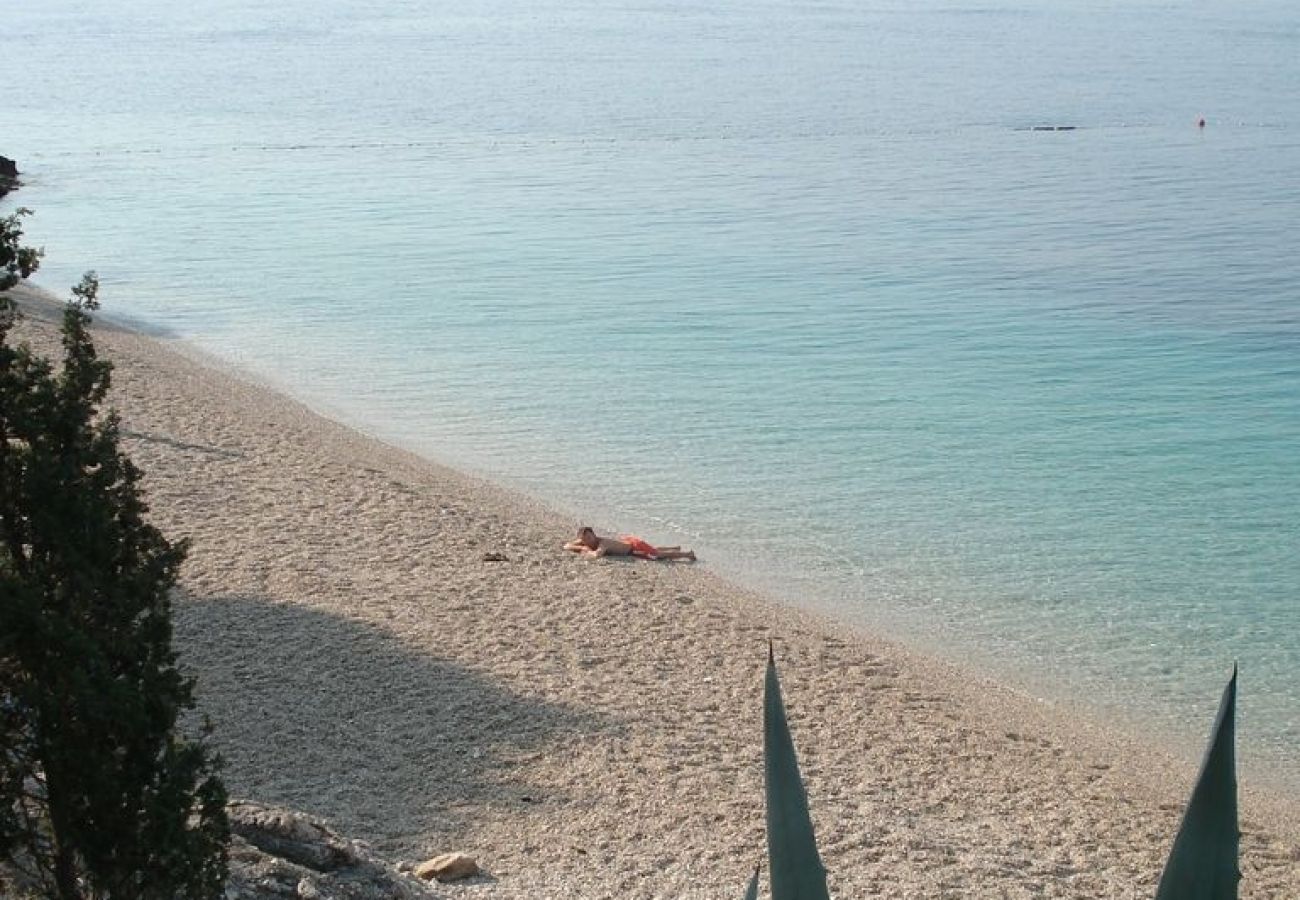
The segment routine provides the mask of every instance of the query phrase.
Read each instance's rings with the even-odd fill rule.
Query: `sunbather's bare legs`
[[[676,560],[681,559],[694,561],[696,556],[692,549],[683,551],[680,547],[657,547],[657,558],[664,560]]]

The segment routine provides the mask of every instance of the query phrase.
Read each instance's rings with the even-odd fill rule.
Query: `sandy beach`
[[[768,641],[773,641],[832,891],[838,897],[1151,897],[1193,780],[1196,767],[955,667],[730,585],[709,573],[709,566],[575,558],[559,549],[577,523],[528,499],[378,442],[167,342],[108,326],[97,329],[100,352],[115,363],[113,396],[131,457],[143,470],[153,520],[168,536],[192,541],[177,604],[176,640],[224,759],[231,796],[290,806],[322,817],[392,860],[416,860],[454,849],[476,856],[488,876],[439,889],[449,898],[739,897],[754,865],[764,857],[761,691]],[[1300,898],[1300,804],[1242,785],[1242,897]],[[55,345],[48,307],[25,293],[28,316],[18,332],[40,346]],[[1217,697],[1206,697],[1205,730],[1209,731]]]

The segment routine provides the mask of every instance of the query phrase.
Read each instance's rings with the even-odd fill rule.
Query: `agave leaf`
[[[818,853],[804,789],[783,705],[773,654],[770,646],[765,683],[764,739],[769,869],[773,900],[829,900],[824,868]]]
[[[746,900],[757,900],[758,895],[760,867],[756,866],[743,899]]]
[[[1204,762],[1158,887],[1156,900],[1237,900],[1240,875],[1238,866],[1239,838],[1234,739],[1237,671],[1236,666],[1224,692]]]

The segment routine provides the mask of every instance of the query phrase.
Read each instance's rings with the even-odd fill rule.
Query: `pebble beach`
[[[717,578],[707,564],[581,559],[560,549],[579,522],[523,496],[374,440],[178,344],[108,324],[97,326],[97,347],[115,366],[111,405],[120,413],[127,452],[142,470],[153,522],[171,538],[191,541],[174,610],[182,665],[198,679],[199,710],[211,720],[231,796],[303,809],[396,863],[456,850],[475,856],[486,875],[439,891],[465,898],[739,897],[753,866],[763,860],[762,676],[772,643],[832,892],[837,897],[1150,898],[1194,780],[1199,749],[1180,756],[871,633],[803,612],[788,598],[762,596]],[[1300,897],[1300,801],[1242,782],[1242,898]],[[23,290],[20,336],[45,349],[58,346],[50,298]],[[1218,696],[1205,697],[1207,734]]]

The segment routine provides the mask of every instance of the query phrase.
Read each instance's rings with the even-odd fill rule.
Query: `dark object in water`
[[[1077,130],[1078,126],[1070,125],[1038,125],[1031,126],[1030,130],[1035,131],[1049,132],[1072,131]]]
[[[0,156],[0,197],[2,197],[10,191],[15,189],[19,186],[18,175],[18,170],[15,162],[7,157]]]

